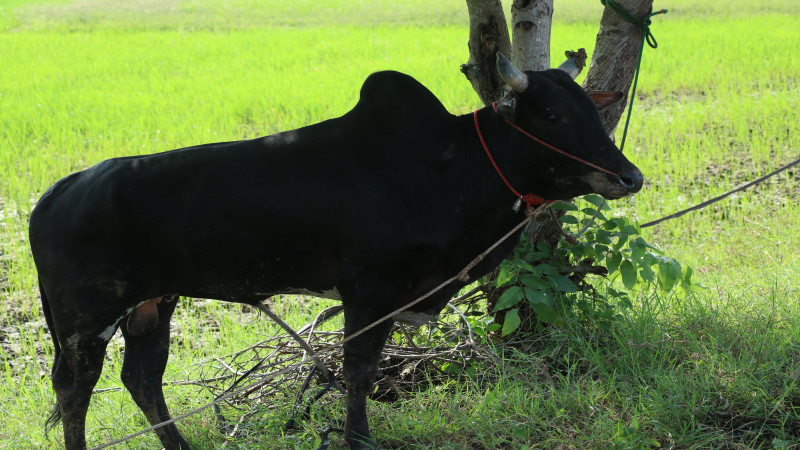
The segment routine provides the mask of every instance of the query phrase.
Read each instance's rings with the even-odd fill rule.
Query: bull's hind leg
[[[121,328],[125,341],[124,359],[121,379],[136,403],[144,413],[151,425],[159,423],[170,419],[161,384],[168,358],[170,319],[177,304],[177,298],[164,297],[161,301],[152,300],[139,307],[127,320],[123,320]],[[155,430],[165,449],[190,449],[189,445],[180,434],[175,424],[170,424]]]
[[[51,418],[53,422],[57,421],[59,414],[63,422],[65,445],[67,449],[82,449],[86,448],[85,433],[85,425],[87,412],[93,389],[101,374],[107,341],[97,333],[80,333],[76,332],[70,335],[61,334],[59,338],[62,343],[61,351],[53,371],[52,382],[57,398],[57,413]]]

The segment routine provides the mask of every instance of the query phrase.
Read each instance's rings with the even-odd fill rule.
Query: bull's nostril
[[[638,172],[635,173],[620,175],[619,180],[623,187],[630,192],[637,192],[641,189],[643,182],[643,175]]]
[[[620,180],[623,186],[624,187],[628,190],[630,190],[634,188],[635,187],[635,183],[633,179],[627,176],[622,175],[624,176],[620,176]]]

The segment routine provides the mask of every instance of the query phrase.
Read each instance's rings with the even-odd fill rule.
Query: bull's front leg
[[[377,368],[382,348],[391,330],[393,320],[386,320],[344,344],[344,359],[343,368],[347,392],[347,412],[345,424],[345,438],[348,445],[351,449],[376,448],[375,443],[370,436],[366,408],[366,398],[371,389],[377,373]],[[367,307],[350,304],[344,306],[345,322],[345,339],[383,316],[382,312]]]

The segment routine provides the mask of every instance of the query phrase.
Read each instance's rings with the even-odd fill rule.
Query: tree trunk
[[[611,9],[606,7],[602,17],[601,23],[587,76],[583,84],[584,90],[612,90],[624,93],[623,99],[603,109],[600,113],[604,125],[609,135],[613,135],[628,102],[628,92],[631,86],[638,60],[641,46],[642,32],[639,26],[627,22]],[[617,0],[618,4],[638,18],[644,17],[652,6],[653,0]]]
[[[513,0],[512,11],[513,54],[508,54],[511,46],[502,6],[499,0],[467,0],[470,19],[469,63],[462,65],[462,70],[485,105],[497,100],[504,94],[504,84],[496,71],[495,52],[502,51],[520,70],[544,70],[550,68],[550,35],[553,7],[553,0]],[[616,90],[626,94],[631,85],[638,58],[641,40],[641,30],[618,16],[613,10],[606,8],[601,21],[601,25],[587,78],[583,85],[585,90]],[[560,225],[553,220],[547,212],[533,217],[526,230],[530,239],[536,242],[548,242],[554,247],[561,237],[559,230]],[[606,108],[600,113],[606,128],[612,135],[625,108],[627,95],[622,100]],[[637,17],[644,17],[654,0],[618,0],[619,4]],[[488,291],[488,311],[492,310],[502,292],[498,288]],[[531,324],[533,311],[524,308],[519,311],[524,324]],[[502,323],[504,312],[495,315],[496,321]],[[495,271],[487,279],[496,278]]]
[[[520,70],[531,70],[538,71],[550,69],[550,36],[553,8],[553,0],[514,0],[511,7],[512,19],[512,39],[513,53],[510,57],[513,64]]]
[[[471,83],[484,105],[488,105],[502,96],[504,83],[500,78],[496,68],[496,52],[501,52],[508,57],[510,53],[510,40],[505,17],[500,0],[466,0],[470,19],[469,54],[469,62],[461,66],[461,70]]]

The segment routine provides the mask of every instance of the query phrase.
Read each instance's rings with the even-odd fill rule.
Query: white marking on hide
[[[124,282],[119,280],[114,280],[115,288],[118,297],[124,297],[125,291],[127,287],[127,283]]]
[[[277,295],[302,295],[314,297],[340,301],[342,300],[341,295],[337,288],[335,287],[331,289],[320,291],[314,291],[303,288],[289,288],[276,292],[256,292],[253,294],[267,298]]]
[[[133,307],[127,309],[124,314],[114,321],[113,324],[108,327],[97,336],[101,339],[105,342],[108,342],[112,338],[116,331],[118,327],[120,322],[134,310],[141,305],[152,299],[140,302]]]
[[[114,324],[114,325],[108,327],[102,332],[98,335],[99,338],[105,342],[108,342],[113,336],[121,319],[120,317]]]
[[[322,298],[341,301],[342,300],[341,295],[336,287],[328,290],[324,290],[320,292],[312,291],[307,289],[301,288],[298,289],[294,288],[290,288],[288,293],[298,295],[306,295],[314,297]]]
[[[397,314],[393,316],[393,320],[406,324],[414,326],[421,326],[433,320],[436,316],[432,314],[415,312],[411,311],[405,311]]]
[[[66,339],[65,347],[69,348],[71,350],[75,353],[77,354],[78,352],[78,345],[81,337],[79,333],[76,333]]]
[[[620,184],[610,181],[607,175],[599,172],[592,172],[585,177],[585,178],[591,187],[593,191],[606,197],[617,198],[623,196],[626,192]]]

